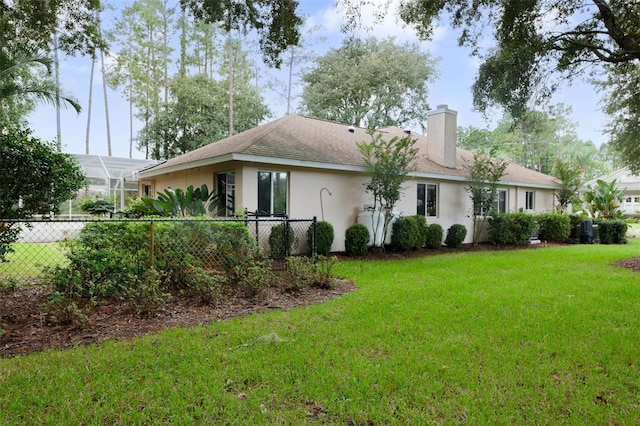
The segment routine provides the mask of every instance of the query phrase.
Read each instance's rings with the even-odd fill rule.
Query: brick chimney
[[[436,109],[427,113],[427,130],[426,134],[427,144],[427,157],[431,160],[448,168],[456,168],[457,121],[457,111],[449,109],[447,105],[438,105]]]

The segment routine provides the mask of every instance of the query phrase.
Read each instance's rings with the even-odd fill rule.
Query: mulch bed
[[[174,327],[188,327],[208,324],[212,322],[278,309],[283,310],[326,301],[353,291],[357,288],[351,281],[337,280],[334,289],[307,288],[297,292],[288,292],[277,286],[269,288],[265,295],[258,298],[247,298],[239,294],[228,294],[223,303],[215,306],[203,305],[196,299],[180,295],[172,296],[166,306],[151,317],[140,317],[132,308],[122,305],[106,305],[95,308],[88,315],[88,321],[81,325],[57,325],[49,323],[43,307],[48,297],[47,288],[38,285],[21,287],[15,291],[0,293],[0,358],[8,358],[31,353],[94,343],[112,339],[128,339]],[[501,247],[485,244],[465,245],[459,249],[442,248],[438,250],[426,249],[404,253],[382,252],[372,252],[365,258],[373,260],[409,258],[463,251],[509,250],[520,249],[539,250],[552,244],[538,244],[525,246]],[[612,264],[640,272],[640,257],[616,261]]]

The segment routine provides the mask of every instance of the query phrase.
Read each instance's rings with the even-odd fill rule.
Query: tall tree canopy
[[[453,0],[436,1],[428,0],[411,0],[404,3],[400,11],[403,21],[416,26],[422,36],[431,36],[437,17],[450,16],[452,26],[462,29],[459,44],[470,46],[483,60],[473,88],[475,106],[482,111],[492,104],[503,106],[515,117],[519,117],[526,112],[531,100],[548,98],[558,87],[577,75],[593,64],[608,64],[619,65],[640,62],[640,3],[636,1],[618,0],[525,0],[483,1]],[[481,47],[485,42],[488,25],[493,26],[493,35],[496,45],[487,52],[482,52]],[[552,74],[559,78],[550,79]]]
[[[331,50],[325,55],[316,59],[316,67],[302,77],[306,85],[302,93],[301,111],[314,117],[373,128],[392,125],[403,126],[413,124],[424,127],[429,109],[427,103],[427,84],[437,75],[434,67],[435,61],[428,53],[421,52],[416,44],[397,44],[392,37],[381,41],[374,38],[365,40],[347,39],[340,48]]]
[[[224,138],[228,135],[228,110],[226,82],[212,79],[203,74],[190,77],[175,77],[170,84],[171,98],[165,109],[154,118],[140,133],[139,145],[149,147],[151,159],[166,159],[179,155]],[[236,81],[235,92],[235,131],[240,132],[257,126],[268,115],[269,110],[262,102],[259,95],[247,81],[242,82]]]
[[[304,20],[297,14],[298,1],[291,0],[181,0],[182,6],[189,9],[197,19],[207,22],[221,24],[226,31],[239,30],[245,33],[254,28],[258,33],[260,46],[266,63],[279,67],[281,63],[280,54],[289,46],[298,44],[300,36],[299,28]]]
[[[28,41],[44,49],[50,48],[53,34],[57,34],[59,48],[69,54],[81,53],[94,55],[96,50],[106,48],[106,44],[100,34],[100,27],[97,12],[102,9],[101,0],[0,0],[0,45],[5,45],[14,40]]]

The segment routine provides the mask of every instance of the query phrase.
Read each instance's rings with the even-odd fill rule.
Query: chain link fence
[[[17,241],[3,247],[10,249],[0,259],[0,285],[34,283],[41,282],[48,269],[69,264],[70,242],[93,238],[91,247],[96,251],[100,250],[106,264],[124,260],[111,257],[109,247],[126,245],[132,256],[148,258],[150,266],[155,262],[193,262],[204,269],[219,270],[222,263],[230,257],[224,253],[225,247],[237,247],[238,238],[249,235],[265,256],[275,259],[274,268],[282,268],[283,262],[277,262],[291,255],[316,255],[316,219],[297,219],[250,216],[240,219],[119,219],[97,220],[25,220],[19,221],[1,220],[0,225],[0,236],[8,230],[20,228]],[[236,251],[234,255],[243,255]],[[307,241],[310,235],[311,244]]]

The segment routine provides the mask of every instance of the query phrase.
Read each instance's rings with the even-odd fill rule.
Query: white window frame
[[[258,170],[257,174],[258,188],[257,213],[261,216],[277,216],[288,215],[289,203],[289,188],[290,176],[289,172],[280,170]],[[274,199],[275,201],[274,192],[276,179],[273,178],[274,175],[283,175],[286,179],[285,186],[286,184],[285,193],[285,207],[284,212],[274,212]],[[267,173],[271,175],[270,180],[269,209],[268,211],[260,208],[260,174]]]
[[[228,170],[226,171],[222,171],[215,174],[216,193],[220,194],[219,176],[226,175],[224,176],[232,175],[234,176],[233,183],[228,183],[228,177],[225,181],[225,199],[223,200],[224,208],[218,208],[215,214],[219,217],[231,217],[235,215],[235,170]],[[231,205],[229,205],[229,200],[231,201]]]
[[[526,191],[525,194],[525,209],[528,210],[534,210],[535,208],[535,191]]]
[[[438,218],[439,214],[439,186],[437,183],[427,182],[419,182],[417,184],[416,191],[418,196],[421,184],[424,188],[424,199],[417,199],[416,210],[417,214],[422,214],[426,217]],[[428,196],[430,187],[435,190],[435,201],[434,199],[435,206],[435,210],[434,214],[429,214],[428,203]],[[420,203],[422,203],[424,213],[420,212]]]

